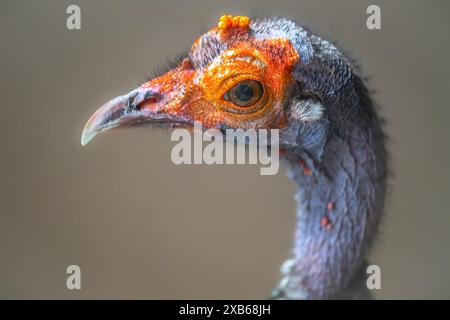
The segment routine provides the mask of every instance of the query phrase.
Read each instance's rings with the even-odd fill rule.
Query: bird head
[[[82,136],[81,143],[85,146],[97,133],[114,128],[145,124],[192,128],[195,122],[201,123],[204,130],[212,128],[223,130],[231,128],[249,129],[283,129],[280,142],[287,146],[310,146],[324,140],[327,124],[324,114],[324,92],[329,92],[323,74],[334,75],[332,69],[323,64],[314,63],[317,59],[324,60],[316,51],[320,49],[320,39],[310,34],[300,26],[289,20],[281,18],[272,18],[252,21],[246,17],[222,16],[217,26],[213,28],[195,41],[187,55],[172,69],[162,75],[144,83],[134,90],[108,102],[93,114],[85,126]],[[322,50],[332,55],[335,49],[330,45],[329,50]]]

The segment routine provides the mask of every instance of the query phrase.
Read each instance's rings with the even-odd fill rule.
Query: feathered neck
[[[307,152],[300,148],[285,149],[285,157],[288,163],[288,174],[295,184],[296,189],[295,198],[297,205],[297,225],[292,256],[282,267],[282,280],[274,292],[275,297],[291,299],[363,298],[369,297],[366,287],[364,262],[367,252],[373,241],[382,214],[385,194],[386,166],[386,154],[380,121],[368,97],[353,102],[367,104],[355,107],[354,120],[349,120],[347,127],[338,131],[333,129],[319,152]]]

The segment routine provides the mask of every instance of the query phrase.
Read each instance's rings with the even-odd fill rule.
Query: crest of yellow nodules
[[[222,30],[228,30],[232,28],[248,28],[251,21],[250,17],[244,16],[238,16],[224,15],[220,17],[217,27]]]

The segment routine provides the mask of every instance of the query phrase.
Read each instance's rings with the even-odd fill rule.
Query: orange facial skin
[[[294,81],[292,74],[293,68],[300,58],[288,39],[259,39],[252,34],[251,23],[247,17],[239,17],[223,16],[218,25],[193,43],[191,55],[199,52],[199,56],[184,59],[178,66],[161,76],[149,81],[127,94],[116,98],[103,105],[87,122],[83,131],[81,143],[85,145],[100,132],[114,128],[147,123],[158,123],[170,126],[192,127],[193,122],[200,122],[204,129],[215,128],[219,129],[230,128],[259,128],[272,129],[285,127],[286,116],[283,110],[284,101]],[[248,96],[248,91],[235,91],[237,84],[250,83],[258,88],[258,96],[253,95],[252,105],[241,105],[227,98],[231,91]],[[221,50],[204,59],[203,55],[209,48],[202,47],[205,37],[219,43]]]
[[[210,31],[220,35],[221,39],[226,41],[228,49],[201,70],[195,70],[187,58],[178,67],[159,77],[143,84],[142,87],[157,90],[165,98],[157,103],[145,103],[141,106],[157,112],[169,113],[199,122],[206,128],[219,127],[223,126],[237,128],[279,128],[283,127],[285,119],[281,108],[292,78],[292,69],[300,57],[287,39],[258,40],[251,36],[246,29],[238,28],[231,28],[226,30],[216,27]],[[224,99],[224,94],[239,82],[248,79],[256,80],[263,84],[264,90],[263,95],[255,105],[250,107],[240,107]]]

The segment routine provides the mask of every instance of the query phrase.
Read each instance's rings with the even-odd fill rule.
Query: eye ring
[[[264,87],[261,82],[253,79],[247,79],[241,81],[237,83],[226,92],[223,96],[225,100],[230,102],[240,108],[248,108],[253,106],[257,104],[261,99],[264,95]]]

